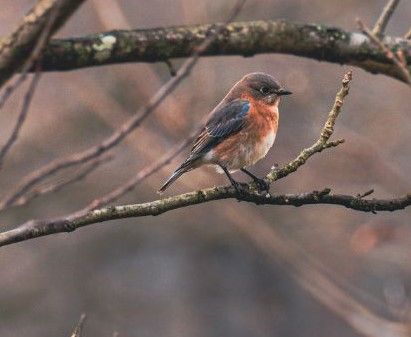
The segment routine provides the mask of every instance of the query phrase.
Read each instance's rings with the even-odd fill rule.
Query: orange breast
[[[213,151],[213,157],[215,162],[225,166],[232,171],[248,166],[252,165],[266,155],[273,143],[277,132],[278,124],[278,103],[272,106],[268,106],[261,102],[255,101],[248,97],[241,97],[247,99],[252,103],[250,111],[247,117],[247,123],[244,129],[238,133],[228,138],[215,147]]]

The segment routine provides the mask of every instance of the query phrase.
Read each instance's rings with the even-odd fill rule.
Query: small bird
[[[291,92],[280,86],[272,76],[261,72],[254,72],[246,75],[236,83],[220,103],[214,108],[196,140],[187,158],[174,172],[158,191],[163,192],[176,180],[183,174],[203,165],[216,165],[219,172],[226,174],[237,193],[241,193],[241,185],[233,179],[230,173],[240,170],[252,178],[260,190],[268,190],[269,186],[264,180],[257,177],[246,169],[264,157],[272,146],[274,142],[278,128],[279,112],[278,108],[281,96],[291,94]]]

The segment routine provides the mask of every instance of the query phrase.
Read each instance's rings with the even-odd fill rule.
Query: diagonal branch
[[[71,335],[71,337],[81,337],[82,335],[84,323],[86,319],[86,314],[83,313],[80,317],[79,321],[78,322]]]
[[[36,184],[43,180],[60,171],[78,164],[83,164],[100,156],[117,145],[128,135],[133,131],[148,117],[151,112],[155,110],[164,99],[175,90],[182,80],[188,76],[204,51],[208,49],[212,42],[225,28],[228,22],[235,18],[244,4],[246,0],[239,0],[236,4],[229,16],[225,24],[221,25],[202,42],[196,49],[193,55],[181,66],[176,75],[160,88],[154,96],[149,100],[148,104],[140,108],[137,113],[126,122],[109,137],[102,142],[84,151],[72,155],[68,157],[55,160],[25,177],[15,190],[4,197],[0,204],[0,211],[10,207]]]
[[[387,25],[391,17],[399,3],[400,0],[389,0],[383,10],[374,27],[372,31],[378,38],[382,38]]]
[[[349,92],[349,85],[352,79],[352,71],[348,71],[344,76],[342,82],[342,87],[336,95],[333,105],[328,115],[328,117],[323,127],[318,140],[311,146],[305,149],[292,161],[283,168],[278,170],[275,168],[267,175],[266,180],[270,183],[282,178],[295,171],[309,159],[314,154],[322,151],[327,148],[337,146],[345,141],[341,139],[336,141],[328,142],[333,133],[336,120],[341,111],[344,100]]]
[[[86,167],[81,170],[76,174],[68,178],[62,180],[56,183],[51,184],[44,187],[39,187],[32,190],[28,193],[24,195],[20,198],[15,201],[15,206],[20,206],[25,205],[29,203],[33,200],[43,195],[48,194],[59,191],[65,187],[74,183],[80,181],[84,179],[102,165],[111,160],[114,157],[109,155],[98,158],[90,162]]]
[[[56,18],[50,30],[51,34],[61,27],[70,16],[85,0],[40,0],[28,13],[24,18],[21,23],[11,35],[5,38],[0,41],[0,87],[21,67],[30,56],[32,51],[35,46],[47,23],[50,14],[56,7],[60,7]]]
[[[379,73],[399,79],[403,81],[401,74],[386,58],[384,54],[367,39],[366,35],[320,24],[304,24],[294,23],[282,20],[259,21],[237,22],[227,25],[225,30],[203,54],[210,56],[233,55],[251,56],[263,53],[277,53],[294,55],[329,62],[356,66],[372,73]],[[52,40],[46,50],[42,66],[44,71],[69,70],[86,67],[128,62],[162,62],[175,58],[189,57],[200,43],[206,39],[207,33],[215,31],[216,25],[208,24],[205,25],[180,26],[165,28],[130,30],[117,30],[76,38]],[[386,41],[390,49],[397,48],[404,49],[408,63],[411,59],[411,47],[404,38],[387,38]]]
[[[409,70],[407,66],[407,60],[403,55],[401,58],[395,53],[378,37],[359,19],[357,19],[357,23],[361,31],[368,36],[371,41],[380,49],[380,51],[384,53],[387,59],[391,60],[394,65],[399,71],[403,79],[403,81],[411,85],[411,75]],[[402,51],[401,47],[397,50]]]
[[[163,157],[142,169],[133,177],[126,182],[109,193],[92,201],[92,202],[81,211],[87,212],[111,203],[127,193],[133,190],[137,185],[150,176],[155,173],[168,164],[182,151],[190,144],[192,143],[196,136],[197,136],[198,132],[194,132],[192,135],[185,140],[168,151]]]
[[[23,105],[17,118],[17,120],[9,137],[4,145],[0,149],[0,169],[3,164],[4,158],[13,145],[17,139],[21,129],[26,119],[32,99],[38,83],[40,79],[41,75],[40,70],[38,65],[35,72],[23,100]]]

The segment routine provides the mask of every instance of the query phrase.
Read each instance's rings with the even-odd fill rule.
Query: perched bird
[[[216,165],[220,172],[224,172],[237,192],[240,192],[241,185],[233,179],[230,173],[240,170],[250,176],[261,190],[266,190],[270,188],[262,178],[261,180],[244,168],[254,164],[265,156],[274,143],[278,127],[279,114],[278,107],[281,96],[291,94],[291,92],[281,87],[273,77],[265,73],[257,72],[246,75],[237,83],[233,87],[219,104],[215,107],[195,142],[188,157],[174,172],[158,191],[163,192],[171,184],[183,174],[203,165]]]

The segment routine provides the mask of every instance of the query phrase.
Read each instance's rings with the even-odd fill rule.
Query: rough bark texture
[[[354,65],[373,73],[381,73],[402,80],[401,75],[384,53],[374,46],[364,34],[318,24],[298,24],[280,20],[276,21],[262,21],[240,22],[228,24],[226,28],[203,54],[208,55],[241,55],[245,57],[263,53],[283,53],[336,63]],[[84,67],[127,62],[155,62],[190,56],[198,45],[211,33],[216,29],[217,25],[196,25],[188,26],[127,31],[123,30],[112,31],[78,38],[51,41],[45,53],[43,65],[43,70],[47,71],[58,70],[70,70]],[[384,42],[394,50],[400,48],[404,49],[407,60],[411,62],[411,46],[408,41],[402,38],[385,37]]]
[[[70,232],[78,228],[92,224],[117,219],[133,217],[155,216],[171,210],[221,199],[238,198],[238,200],[252,202],[261,205],[282,205],[299,206],[313,204],[326,204],[341,205],[351,209],[367,212],[392,211],[403,209],[411,205],[411,195],[393,199],[373,199],[367,200],[357,196],[331,194],[329,189],[295,195],[291,194],[283,195],[261,195],[254,192],[246,192],[239,197],[233,187],[217,187],[188,193],[146,203],[140,204],[106,207],[83,214],[78,214],[68,218],[61,218],[53,220],[32,220],[12,230],[0,233],[0,246],[11,244],[47,235],[64,232]]]
[[[78,7],[85,0],[40,0],[35,7],[32,8],[23,19],[21,23],[9,37],[5,38],[0,41],[0,86],[4,84],[21,66],[30,56],[31,52],[40,36],[46,24],[51,11],[56,9],[58,5],[58,14],[50,33],[52,33],[62,26],[66,20]]]

